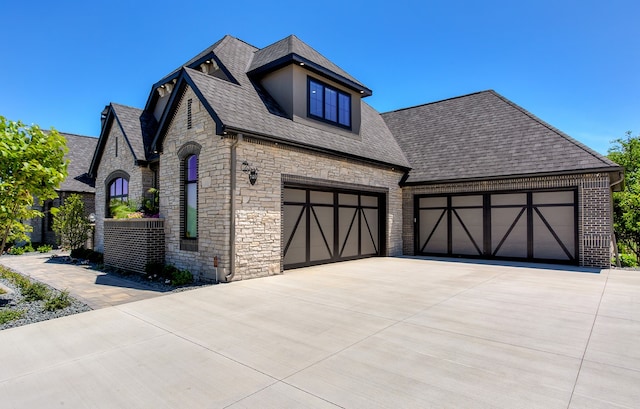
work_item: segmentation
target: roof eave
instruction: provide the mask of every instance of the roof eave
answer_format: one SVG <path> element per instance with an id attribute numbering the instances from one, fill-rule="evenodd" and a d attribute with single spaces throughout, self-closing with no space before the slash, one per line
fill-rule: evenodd
<path id="1" fill-rule="evenodd" d="M 223 129 L 222 136 L 234 133 L 239 134 L 274 143 L 303 149 L 315 152 L 322 153 L 345 158 L 358 160 L 360 161 L 390 168 L 404 172 L 408 172 L 412 168 L 402 165 L 350 154 L 345 152 L 299 143 L 297 143 L 274 136 L 253 131 L 237 127 L 229 126 L 225 126 Z"/>
<path id="2" fill-rule="evenodd" d="M 602 173 L 611 173 L 624 171 L 621 167 L 603 167 L 601 168 L 596 168 L 580 169 L 560 171 L 542 172 L 536 173 L 518 174 L 500 175 L 481 177 L 459 178 L 433 180 L 425 181 L 406 181 L 403 186 L 415 186 L 432 185 L 454 183 L 466 183 L 483 181 L 509 179 L 515 179 L 533 177 L 537 177 L 560 176 L 581 174 Z"/>
<path id="3" fill-rule="evenodd" d="M 351 89 L 360 93 L 362 97 L 367 97 L 372 95 L 372 91 L 368 88 L 328 69 L 295 53 L 291 53 L 286 55 L 254 69 L 248 72 L 247 75 L 254 77 L 259 77 L 283 67 L 292 64 L 297 64 L 326 78 L 342 84 Z"/>

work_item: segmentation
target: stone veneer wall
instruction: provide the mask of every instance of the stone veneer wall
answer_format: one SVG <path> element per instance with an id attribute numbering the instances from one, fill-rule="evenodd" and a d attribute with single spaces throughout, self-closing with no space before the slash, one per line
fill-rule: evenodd
<path id="1" fill-rule="evenodd" d="M 404 253 L 408 255 L 414 255 L 414 195 L 472 192 L 481 192 L 546 189 L 551 188 L 578 188 L 578 227 L 579 265 L 585 266 L 605 268 L 610 266 L 611 254 L 610 245 L 611 241 L 612 223 L 610 207 L 611 199 L 608 174 L 603 173 L 540 177 L 519 178 L 461 183 L 447 183 L 430 185 L 405 187 L 403 194 L 403 213 L 404 227 L 403 231 Z"/>
<path id="2" fill-rule="evenodd" d="M 215 124 L 192 91 L 188 87 L 173 118 L 165 139 L 159 166 L 160 212 L 165 221 L 167 262 L 186 269 L 203 279 L 214 279 L 230 272 L 230 171 L 231 147 L 237 140 L 233 138 L 223 138 L 215 134 Z M 370 187 L 387 190 L 387 255 L 400 255 L 402 251 L 402 192 L 398 184 L 402 176 L 402 172 L 349 160 L 244 138 L 236 147 L 237 157 L 235 165 L 237 174 L 235 194 L 236 223 L 236 239 L 235 280 L 278 274 L 282 271 L 282 239 L 281 188 L 284 175 L 325 181 L 337 185 L 346 181 L 352 186 Z M 177 152 L 187 143 L 197 143 L 200 147 L 198 182 L 198 251 L 180 250 L 180 162 Z M 258 181 L 254 186 L 250 185 L 247 175 L 241 171 L 242 161 L 247 161 L 259 171 Z M 192 99 L 192 128 L 187 128 L 187 99 Z M 213 268 L 214 255 L 219 258 L 218 271 Z"/>
<path id="3" fill-rule="evenodd" d="M 129 176 L 129 200 L 139 200 L 149 188 L 153 187 L 153 172 L 148 168 L 135 165 L 135 159 L 125 140 L 122 132 L 116 121 L 114 120 L 109 131 L 106 143 L 97 173 L 95 188 L 95 212 L 96 216 L 95 231 L 95 241 L 94 246 L 97 251 L 104 251 L 104 222 L 107 211 L 107 184 L 111 180 L 107 180 L 114 171 L 125 171 Z M 116 137 L 118 140 L 118 147 L 116 156 Z"/>
<path id="4" fill-rule="evenodd" d="M 164 263 L 165 259 L 164 255 L 165 251 L 164 223 L 162 219 L 106 219 L 104 223 L 104 265 L 111 267 L 134 272 L 144 274 L 147 263 Z"/>

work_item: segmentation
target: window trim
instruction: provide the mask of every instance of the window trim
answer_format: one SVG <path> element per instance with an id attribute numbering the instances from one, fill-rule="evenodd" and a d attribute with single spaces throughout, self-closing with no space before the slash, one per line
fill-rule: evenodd
<path id="1" fill-rule="evenodd" d="M 352 106 L 352 95 L 333 86 L 327 84 L 321 81 L 311 77 L 307 77 L 307 116 L 312 119 L 333 125 L 345 129 L 352 130 L 353 117 Z M 313 83 L 322 87 L 322 99 L 321 103 L 322 109 L 322 117 L 311 112 L 311 89 L 312 83 Z M 327 118 L 325 96 L 326 90 L 330 90 L 336 93 L 335 121 Z M 340 102 L 341 96 L 346 96 L 348 100 L 349 125 L 346 125 L 340 122 L 340 116 L 341 106 Z"/>

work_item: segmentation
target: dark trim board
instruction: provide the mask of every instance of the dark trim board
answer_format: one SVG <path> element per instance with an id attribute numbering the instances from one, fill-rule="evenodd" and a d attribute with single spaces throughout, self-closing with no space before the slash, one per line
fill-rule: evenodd
<path id="1" fill-rule="evenodd" d="M 283 235 L 282 246 L 283 269 L 288 269 L 386 255 L 386 193 L 317 186 L 306 186 L 298 184 L 285 184 L 283 189 L 282 210 Z"/>
<path id="2" fill-rule="evenodd" d="M 474 192 L 454 194 L 431 194 L 414 196 L 414 250 L 416 255 L 423 255 L 491 259 L 578 264 L 579 247 L 578 232 L 578 188 L 554 189 L 490 192 Z"/>

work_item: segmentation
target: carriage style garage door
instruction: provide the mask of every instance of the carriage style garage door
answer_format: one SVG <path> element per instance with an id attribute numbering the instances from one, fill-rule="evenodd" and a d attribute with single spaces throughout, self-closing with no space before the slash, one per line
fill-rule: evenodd
<path id="1" fill-rule="evenodd" d="M 385 207 L 384 194 L 365 192 L 334 190 L 322 190 L 314 188 L 294 187 L 285 187 L 283 197 L 283 224 L 284 228 L 283 245 L 284 269 L 293 268 L 346 260 L 382 255 L 385 247 L 384 240 L 384 223 Z"/>
<path id="2" fill-rule="evenodd" d="M 509 193 L 484 193 L 460 195 L 415 196 L 416 232 L 416 254 L 528 260 L 569 263 L 577 264 L 577 189 L 563 191 L 541 191 Z"/>

